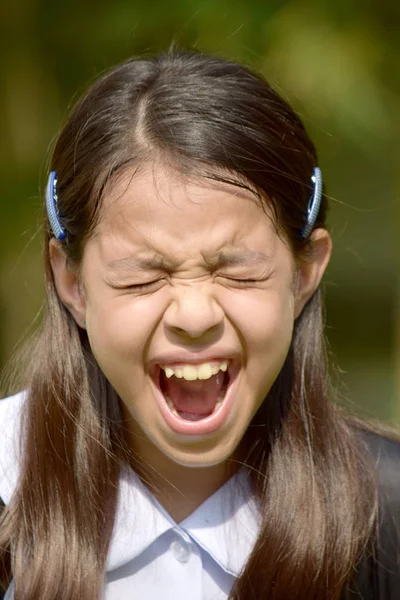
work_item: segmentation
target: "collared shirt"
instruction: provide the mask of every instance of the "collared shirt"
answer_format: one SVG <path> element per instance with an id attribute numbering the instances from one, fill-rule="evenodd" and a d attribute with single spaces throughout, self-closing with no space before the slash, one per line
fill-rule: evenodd
<path id="1" fill-rule="evenodd" d="M 256 502 L 251 492 L 247 472 L 243 470 L 233 477 L 180 524 L 176 523 L 151 494 L 134 472 L 126 470 L 121 473 L 118 502 L 114 527 L 107 560 L 105 595 L 106 600 L 138 599 L 143 600 L 222 600 L 227 598 L 236 578 L 240 575 L 254 546 L 259 528 L 259 516 Z M 0 496 L 7 505 L 17 484 L 18 470 L 19 417 L 24 398 L 22 394 L 0 401 Z M 12 584 L 4 600 L 12 600 Z"/>

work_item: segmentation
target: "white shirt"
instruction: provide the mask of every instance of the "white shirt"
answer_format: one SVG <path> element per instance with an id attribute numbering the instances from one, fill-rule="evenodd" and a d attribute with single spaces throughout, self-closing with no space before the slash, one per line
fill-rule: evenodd
<path id="1" fill-rule="evenodd" d="M 234 582 L 243 569 L 254 546 L 259 529 L 259 515 L 256 502 L 252 496 L 245 469 L 232 478 L 178 526 L 133 472 L 127 470 L 121 473 L 119 495 L 115 523 L 107 560 L 106 575 L 105 600 L 161 600 L 223 600 L 227 598 Z M 20 394 L 0 401 L 0 497 L 7 504 L 10 500 L 18 479 L 19 416 L 23 406 L 24 394 Z M 12 584 L 6 593 L 5 600 L 13 600 Z"/>

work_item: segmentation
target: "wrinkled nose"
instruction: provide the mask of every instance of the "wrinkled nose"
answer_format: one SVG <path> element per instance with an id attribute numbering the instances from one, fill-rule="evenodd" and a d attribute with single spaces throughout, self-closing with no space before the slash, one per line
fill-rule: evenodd
<path id="1" fill-rule="evenodd" d="M 197 340 L 207 337 L 220 331 L 222 327 L 224 318 L 224 313 L 221 307 L 211 293 L 207 285 L 193 284 L 195 285 L 186 285 L 176 291 L 176 295 L 166 311 L 164 315 L 164 323 L 168 332 L 183 337 L 191 338 Z"/>

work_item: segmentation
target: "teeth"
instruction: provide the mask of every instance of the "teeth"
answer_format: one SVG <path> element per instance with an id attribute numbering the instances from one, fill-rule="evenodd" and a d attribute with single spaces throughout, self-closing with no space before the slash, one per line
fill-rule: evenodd
<path id="1" fill-rule="evenodd" d="M 197 368 L 193 366 L 189 366 L 187 365 L 183 367 L 183 378 L 188 381 L 193 381 L 197 379 Z"/>
<path id="2" fill-rule="evenodd" d="M 209 364 L 203 364 L 198 367 L 197 371 L 197 375 L 198 379 L 203 380 L 209 379 L 212 375 L 217 373 L 214 373 L 213 374 L 213 369 L 211 365 Z M 217 372 L 218 366 L 214 366 L 214 370 Z"/>
<path id="3" fill-rule="evenodd" d="M 166 396 L 165 397 L 166 401 L 168 406 L 170 410 L 174 415 L 179 417 L 179 415 L 175 408 L 175 407 L 170 397 Z"/>
<path id="4" fill-rule="evenodd" d="M 214 414 L 222 404 L 223 400 L 223 398 L 219 398 L 217 401 L 216 405 L 213 412 Z"/>
<path id="5" fill-rule="evenodd" d="M 181 367 L 169 367 L 171 366 L 161 367 L 164 371 L 167 378 L 174 376 L 178 378 L 182 378 L 188 381 L 193 381 L 198 379 L 205 380 L 217 374 L 220 370 L 226 372 L 228 368 L 228 361 L 226 360 L 218 364 L 204 363 L 200 365 L 185 365 Z"/>

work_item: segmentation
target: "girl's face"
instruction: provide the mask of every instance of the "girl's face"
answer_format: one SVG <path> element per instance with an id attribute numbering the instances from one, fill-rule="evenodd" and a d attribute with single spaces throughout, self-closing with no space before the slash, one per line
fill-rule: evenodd
<path id="1" fill-rule="evenodd" d="M 322 250 L 306 263 L 297 265 L 289 248 L 277 234 L 269 217 L 251 193 L 230 185 L 203 179 L 188 179 L 167 168 L 149 166 L 120 178 L 105 201 L 98 231 L 86 245 L 81 272 L 83 292 L 53 242 L 52 263 L 60 296 L 81 326 L 85 320 L 89 340 L 96 360 L 121 399 L 131 428 L 133 448 L 143 455 L 149 447 L 184 466 L 209 466 L 222 463 L 233 454 L 254 415 L 267 395 L 283 365 L 291 342 L 294 321 L 317 286 L 329 256 L 328 234 L 319 229 Z"/>

